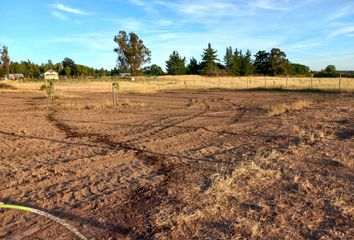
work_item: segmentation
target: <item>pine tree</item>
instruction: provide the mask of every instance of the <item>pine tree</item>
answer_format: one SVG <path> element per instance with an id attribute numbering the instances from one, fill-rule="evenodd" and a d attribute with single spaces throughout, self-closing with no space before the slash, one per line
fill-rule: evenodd
<path id="1" fill-rule="evenodd" d="M 181 75 L 186 73 L 185 64 L 185 60 L 187 59 L 181 57 L 177 51 L 173 51 L 171 55 L 169 56 L 169 60 L 166 61 L 166 69 L 168 74 L 173 75 Z"/>
<path id="2" fill-rule="evenodd" d="M 217 51 L 212 48 L 210 43 L 209 43 L 207 48 L 203 50 L 202 60 L 202 64 L 203 70 L 202 69 L 203 74 L 205 74 L 210 76 L 217 75 L 218 73 L 217 61 L 219 61 L 219 59 L 217 57 Z"/>
<path id="3" fill-rule="evenodd" d="M 230 72 L 231 74 L 235 76 L 239 76 L 241 75 L 242 61 L 242 51 L 238 51 L 236 48 L 233 54 L 233 58 L 231 67 Z"/>
<path id="4" fill-rule="evenodd" d="M 233 62 L 233 51 L 231 46 L 230 46 L 226 48 L 226 53 L 224 57 L 225 69 L 226 67 L 227 72 L 231 73 L 231 70 Z"/>
<path id="5" fill-rule="evenodd" d="M 242 57 L 242 62 L 241 75 L 244 76 L 248 76 L 253 74 L 254 68 L 251 57 L 252 56 L 250 50 L 247 50 L 245 55 L 243 56 Z"/>

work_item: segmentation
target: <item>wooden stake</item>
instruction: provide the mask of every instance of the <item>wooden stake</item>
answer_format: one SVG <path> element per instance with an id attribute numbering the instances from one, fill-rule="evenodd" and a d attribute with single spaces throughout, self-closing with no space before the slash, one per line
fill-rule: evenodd
<path id="1" fill-rule="evenodd" d="M 112 85 L 112 94 L 113 106 L 116 107 L 116 102 L 115 89 L 114 82 Z"/>
<path id="2" fill-rule="evenodd" d="M 339 91 L 341 91 L 341 81 L 342 79 L 341 74 L 340 72 L 339 83 Z"/>

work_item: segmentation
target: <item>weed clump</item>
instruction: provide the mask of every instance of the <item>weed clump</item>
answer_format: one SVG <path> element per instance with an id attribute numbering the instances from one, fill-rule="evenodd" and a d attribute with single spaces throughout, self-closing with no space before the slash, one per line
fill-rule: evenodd
<path id="1" fill-rule="evenodd" d="M 302 110 L 300 109 L 308 108 L 311 104 L 311 102 L 307 100 L 298 100 L 298 101 L 288 104 L 281 104 L 267 105 L 260 107 L 265 110 L 266 110 L 268 116 L 277 116 L 282 114 L 286 112 L 293 111 Z"/>

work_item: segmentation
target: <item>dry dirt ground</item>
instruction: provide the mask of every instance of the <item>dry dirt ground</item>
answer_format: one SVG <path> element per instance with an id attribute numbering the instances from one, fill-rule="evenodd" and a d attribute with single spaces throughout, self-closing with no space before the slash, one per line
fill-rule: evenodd
<path id="1" fill-rule="evenodd" d="M 52 213 L 74 226 L 89 239 L 354 239 L 354 174 L 353 170 L 354 148 L 354 96 L 349 94 L 327 94 L 245 91 L 216 91 L 174 91 L 149 94 L 126 94 L 119 97 L 130 100 L 117 108 L 92 107 L 111 99 L 109 93 L 75 93 L 76 97 L 60 99 L 50 106 L 39 93 L 0 93 L 0 201 L 29 206 Z M 0 210 L 0 239 L 77 239 L 69 231 L 48 219 L 28 213 L 14 210 Z M 268 115 L 265 106 L 290 103 L 305 99 L 311 105 L 274 116 Z"/>

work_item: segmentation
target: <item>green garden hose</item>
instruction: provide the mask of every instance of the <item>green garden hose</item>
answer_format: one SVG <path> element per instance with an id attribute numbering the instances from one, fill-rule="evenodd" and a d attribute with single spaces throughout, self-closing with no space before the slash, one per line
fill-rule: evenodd
<path id="1" fill-rule="evenodd" d="M 31 212 L 45 217 L 50 219 L 58 223 L 66 228 L 75 234 L 79 239 L 84 240 L 89 240 L 75 228 L 67 223 L 61 219 L 55 216 L 37 209 L 32 208 L 24 206 L 15 205 L 9 204 L 7 204 L 0 202 L 0 209 L 11 209 L 23 211 L 27 212 Z"/>

